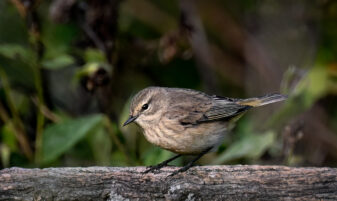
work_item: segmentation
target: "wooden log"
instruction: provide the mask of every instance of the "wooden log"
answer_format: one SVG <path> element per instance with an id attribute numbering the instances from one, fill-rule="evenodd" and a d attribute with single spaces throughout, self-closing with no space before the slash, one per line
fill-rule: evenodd
<path id="1" fill-rule="evenodd" d="M 83 201 L 90 200 L 202 200 L 337 200 L 337 168 L 295 168 L 280 166 L 256 166 L 238 165 L 236 166 L 210 166 L 194 167 L 184 173 L 179 174 L 172 177 L 167 176 L 178 167 L 167 167 L 156 173 L 142 174 L 144 167 L 119 167 L 55 168 L 35 169 L 13 168 L 0 170 L 0 200 L 22 200 L 26 201 L 41 200 L 79 200 Z"/>

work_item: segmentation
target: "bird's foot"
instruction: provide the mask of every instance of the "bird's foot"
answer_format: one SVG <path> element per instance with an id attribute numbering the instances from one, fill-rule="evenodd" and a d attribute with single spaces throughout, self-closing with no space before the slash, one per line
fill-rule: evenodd
<path id="1" fill-rule="evenodd" d="M 180 154 L 179 154 L 175 156 L 156 165 L 154 166 L 150 166 L 146 168 L 148 169 L 144 171 L 143 174 L 145 174 L 151 172 L 159 171 L 162 167 L 168 166 L 168 163 L 180 157 L 182 155 Z"/>
<path id="2" fill-rule="evenodd" d="M 186 165 L 183 167 L 173 172 L 169 175 L 167 176 L 170 177 L 171 177 L 178 174 L 179 173 L 181 173 L 186 171 L 193 166 L 196 161 L 212 149 L 212 147 L 208 147 L 210 148 L 206 149 L 202 152 L 196 157 Z"/>
<path id="3" fill-rule="evenodd" d="M 190 163 L 185 166 L 179 169 L 174 171 L 170 174 L 166 177 L 172 177 L 178 174 L 186 171 L 192 167 L 193 165 L 193 163 Z"/>
<path id="4" fill-rule="evenodd" d="M 150 172 L 154 173 L 158 171 L 162 168 L 166 166 L 167 166 L 167 164 L 161 163 L 160 164 L 153 166 L 148 166 L 146 170 L 143 172 L 141 173 L 146 174 Z"/>

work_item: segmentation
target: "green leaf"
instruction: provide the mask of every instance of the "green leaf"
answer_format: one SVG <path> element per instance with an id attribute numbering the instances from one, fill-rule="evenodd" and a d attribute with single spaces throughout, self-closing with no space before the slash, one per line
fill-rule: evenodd
<path id="1" fill-rule="evenodd" d="M 0 46 L 0 55 L 1 55 L 7 58 L 12 59 L 21 59 L 24 61 L 29 61 L 29 59 L 33 56 L 30 54 L 30 50 L 21 45 L 13 44 L 3 44 L 1 45 Z"/>
<path id="2" fill-rule="evenodd" d="M 221 164 L 228 161 L 241 158 L 250 158 L 255 159 L 261 156 L 265 151 L 267 149 L 275 142 L 276 138 L 276 134 L 273 131 L 269 131 L 262 135 L 250 135 L 245 137 L 241 140 L 237 142 L 232 145 L 221 155 L 214 161 L 214 164 Z"/>
<path id="3" fill-rule="evenodd" d="M 4 168 L 5 166 L 5 168 L 9 167 L 10 163 L 10 157 L 11 151 L 10 153 L 10 148 L 4 144 L 0 144 L 0 154 L 1 162 Z"/>
<path id="4" fill-rule="evenodd" d="M 97 49 L 90 48 L 86 49 L 85 54 L 85 60 L 87 63 L 94 62 L 105 62 L 106 60 L 106 58 L 104 54 L 101 50 Z"/>
<path id="5" fill-rule="evenodd" d="M 315 66 L 300 80 L 296 86 L 289 95 L 290 95 L 280 111 L 271 117 L 265 124 L 269 127 L 273 127 L 287 121 L 293 117 L 311 108 L 316 101 L 323 97 L 328 93 L 329 87 L 329 83 L 330 79 L 327 71 L 323 66 Z"/>
<path id="6" fill-rule="evenodd" d="M 1 141 L 9 148 L 13 151 L 17 151 L 17 141 L 15 135 L 14 127 L 12 123 L 10 122 L 4 125 L 1 130 Z"/>
<path id="7" fill-rule="evenodd" d="M 69 65 L 74 64 L 75 61 L 74 58 L 69 55 L 65 55 L 60 55 L 56 57 L 51 59 L 47 59 L 42 62 L 43 67 L 47 69 L 58 69 L 69 66 Z"/>
<path id="8" fill-rule="evenodd" d="M 101 115 L 94 115 L 75 119 L 69 119 L 59 123 L 53 124 L 47 127 L 44 131 L 43 135 L 42 154 L 42 163 L 48 163 L 53 161 L 61 155 L 68 150 L 80 140 L 85 137 L 88 133 L 92 131 L 102 122 L 103 116 Z"/>
<path id="9" fill-rule="evenodd" d="M 301 104 L 304 109 L 310 108 L 317 100 L 326 94 L 328 87 L 328 81 L 329 79 L 328 74 L 325 68 L 321 66 L 315 66 L 315 67 L 311 69 L 308 73 L 299 83 L 296 87 L 294 91 L 293 98 L 300 97 L 302 98 L 302 102 Z"/>
<path id="10" fill-rule="evenodd" d="M 43 20 L 47 20 L 42 28 L 41 37 L 42 42 L 45 46 L 45 50 L 44 57 L 49 58 L 56 58 L 61 55 L 67 54 L 74 50 L 72 48 L 73 46 L 73 42 L 77 40 L 80 32 L 79 33 L 79 28 L 73 24 L 69 23 L 65 24 L 61 24 L 51 23 L 47 17 Z"/>

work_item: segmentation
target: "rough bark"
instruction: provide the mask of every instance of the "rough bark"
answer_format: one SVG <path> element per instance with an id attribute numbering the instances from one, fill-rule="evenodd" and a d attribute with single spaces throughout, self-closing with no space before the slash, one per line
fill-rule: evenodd
<path id="1" fill-rule="evenodd" d="M 199 200 L 330 200 L 337 200 L 337 168 L 294 168 L 279 166 L 240 166 L 212 166 L 194 167 L 184 173 L 171 177 L 167 177 L 176 167 L 163 168 L 158 174 L 141 174 L 146 169 L 142 167 L 123 168 L 117 167 L 60 168 L 33 169 L 13 168 L 0 170 L 0 200 L 84 200 Z"/>

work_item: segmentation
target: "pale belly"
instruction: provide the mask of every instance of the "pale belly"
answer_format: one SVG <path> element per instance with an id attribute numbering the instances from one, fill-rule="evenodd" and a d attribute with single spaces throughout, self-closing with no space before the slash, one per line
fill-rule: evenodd
<path id="1" fill-rule="evenodd" d="M 160 147 L 176 153 L 183 154 L 197 154 L 211 147 L 215 150 L 222 142 L 227 130 L 227 123 L 223 122 L 214 122 L 210 123 L 204 123 L 196 126 L 188 127 L 182 127 L 184 126 L 169 129 L 163 125 L 158 125 L 151 128 L 145 130 L 144 134 L 147 140 L 152 143 Z"/>

